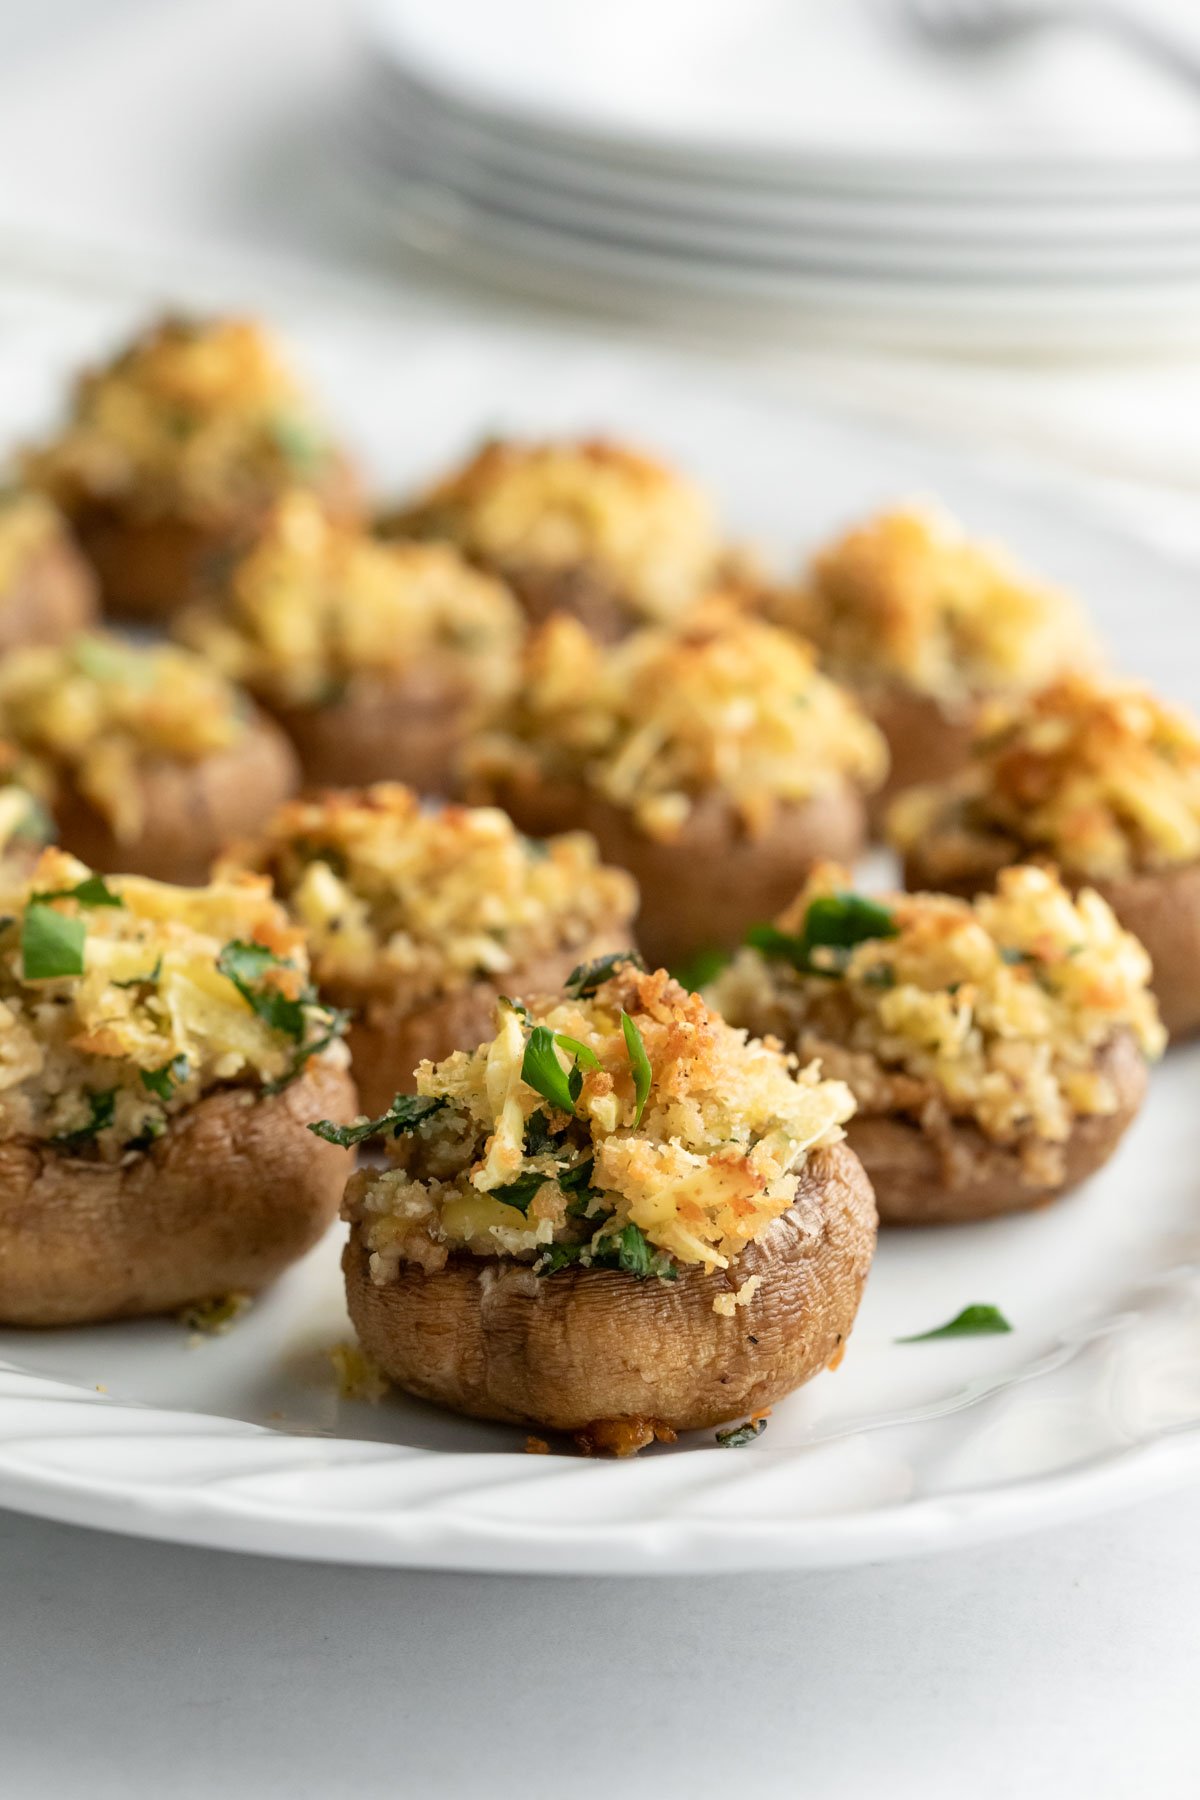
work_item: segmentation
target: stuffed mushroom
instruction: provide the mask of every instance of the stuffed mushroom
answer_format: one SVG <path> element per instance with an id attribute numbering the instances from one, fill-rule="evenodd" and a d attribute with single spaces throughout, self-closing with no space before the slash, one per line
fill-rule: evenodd
<path id="1" fill-rule="evenodd" d="M 1081 614 L 1069 596 L 1016 568 L 999 548 L 971 540 L 948 515 L 931 509 L 908 508 L 887 512 L 855 528 L 819 553 L 799 590 L 775 592 L 766 605 L 774 621 L 800 631 L 814 642 L 829 673 L 856 692 L 888 740 L 892 768 L 881 801 L 910 785 L 950 775 L 964 764 L 982 703 L 994 696 L 1028 694 L 1067 668 L 1093 661 L 1097 653 Z"/>
<path id="2" fill-rule="evenodd" d="M 288 731 L 310 783 L 357 787 L 378 780 L 401 780 L 426 793 L 447 792 L 461 747 L 513 685 L 523 628 L 517 604 L 502 583 L 474 569 L 448 544 L 384 543 L 330 520 L 312 496 L 297 492 L 279 502 L 255 545 L 233 566 L 222 589 L 184 615 L 178 633 L 251 691 Z"/>
<path id="3" fill-rule="evenodd" d="M 98 611 L 98 592 L 94 574 L 74 541 L 60 512 L 45 496 L 30 490 L 16 487 L 0 490 L 0 654 L 22 645 L 59 643 L 91 625 Z"/>
<path id="4" fill-rule="evenodd" d="M 1165 1026 L 1174 1039 L 1200 1031 L 1200 724 L 1137 685 L 1072 676 L 1053 684 L 1024 704 L 995 704 L 983 714 L 968 767 L 953 781 L 915 790 L 897 801 L 888 823 L 893 842 L 904 857 L 907 883 L 969 894 L 991 887 L 1000 869 L 1014 861 L 1041 858 L 1054 862 L 1071 888 L 1088 885 L 1104 896 L 1123 925 L 1143 943 L 1153 964 L 1153 984 Z"/>
<path id="5" fill-rule="evenodd" d="M 534 622 L 560 611 L 575 616 L 598 640 L 615 641 L 640 624 L 677 621 L 722 578 L 727 562 L 709 501 L 701 491 L 674 470 L 626 447 L 598 440 L 551 443 L 492 442 L 408 506 L 379 521 L 384 535 L 444 539 L 510 584 Z"/>
<path id="6" fill-rule="evenodd" d="M 202 659 L 172 646 L 137 647 L 116 638 L 88 634 L 63 646 L 16 650 L 0 663 L 0 728 L 8 769 L 49 811 L 62 844 L 97 870 L 131 872 L 179 882 L 202 882 L 218 850 L 232 838 L 253 831 L 298 785 L 297 761 L 284 733 Z"/>
<path id="7" fill-rule="evenodd" d="M 313 489 L 329 512 L 350 518 L 359 512 L 358 479 L 266 333 L 253 321 L 233 318 L 196 320 L 168 317 L 145 330 L 107 366 L 83 373 L 76 386 L 71 416 L 57 438 L 25 456 L 25 479 L 55 500 L 66 514 L 99 577 L 106 609 L 116 615 L 155 621 L 168 618 L 241 540 L 257 528 L 267 508 L 281 492 L 299 485 Z"/>
<path id="8" fill-rule="evenodd" d="M 736 944 L 748 924 L 784 906 L 813 863 L 824 855 L 850 861 L 865 838 L 865 798 L 885 777 L 887 753 L 881 736 L 850 696 L 818 672 L 810 647 L 725 605 L 711 605 L 684 628 L 642 630 L 606 652 L 573 619 L 553 619 L 531 640 L 519 694 L 466 760 L 468 796 L 502 804 L 523 829 L 537 836 L 574 826 L 590 831 L 607 859 L 632 871 L 642 894 L 638 939 L 651 963 L 676 964 L 704 950 Z"/>
<path id="9" fill-rule="evenodd" d="M 705 1427 L 766 1408 L 842 1356 L 873 1253 L 876 1220 L 870 1185 L 841 1131 L 854 1106 L 844 1084 L 794 1070 L 781 1053 L 734 1030 L 661 971 L 649 975 L 627 964 L 582 971 L 559 997 L 525 1008 L 499 1002 L 494 1036 L 477 1049 L 419 1068 L 416 1096 L 400 1097 L 386 1117 L 344 1130 L 316 1128 L 335 1142 L 355 1141 L 374 1129 L 390 1134 L 395 1167 L 359 1171 L 348 1184 L 344 1210 L 352 1228 L 344 1260 L 350 1311 L 364 1348 L 388 1377 L 410 1392 L 466 1414 L 569 1432 L 648 1420 L 668 1432 Z"/>
<path id="10" fill-rule="evenodd" d="M 488 1034 L 497 998 L 557 990 L 576 963 L 631 946 L 637 887 L 624 871 L 600 865 L 594 844 L 581 832 L 536 843 L 522 837 L 498 809 L 423 808 L 414 792 L 397 785 L 381 785 L 358 792 L 333 792 L 284 806 L 258 841 L 233 850 L 226 870 L 244 866 L 271 875 L 278 895 L 305 933 L 321 994 L 351 1013 L 348 1040 L 362 1105 L 371 1113 L 383 1112 L 394 1093 L 412 1090 L 418 1063 L 441 1060 L 457 1049 L 472 1049 Z"/>
<path id="11" fill-rule="evenodd" d="M 822 868 L 775 925 L 760 927 L 713 987 L 712 998 L 731 1021 L 774 1038 L 850 1086 L 858 1107 L 846 1131 L 875 1188 L 881 1221 L 892 1225 L 967 1221 L 1041 1205 L 1083 1182 L 1111 1156 L 1145 1097 L 1148 1065 L 1166 1041 L 1149 986 L 1149 959 L 1097 893 L 1086 889 L 1073 898 L 1049 870 L 1020 866 L 1003 872 L 997 893 L 970 901 L 929 892 L 868 897 L 850 891 L 842 870 Z"/>
<path id="12" fill-rule="evenodd" d="M 0 952 L 0 1323 L 23 1326 L 56 1326 L 166 1311 L 226 1294 L 256 1291 L 313 1245 L 335 1214 L 350 1162 L 347 1152 L 314 1140 L 306 1127 L 315 1116 L 353 1117 L 356 1101 L 336 1016 L 319 1003 L 307 977 L 302 939 L 270 896 L 269 883 L 248 879 L 183 890 L 133 877 L 102 878 L 65 853 L 47 850 L 26 882 L 4 889 Z"/>

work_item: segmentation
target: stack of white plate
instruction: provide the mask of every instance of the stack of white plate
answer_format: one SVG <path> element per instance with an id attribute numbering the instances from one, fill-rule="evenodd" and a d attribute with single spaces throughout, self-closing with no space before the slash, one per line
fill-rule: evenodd
<path id="1" fill-rule="evenodd" d="M 374 0 L 366 12 L 369 73 L 353 129 L 360 176 L 395 230 L 465 269 L 552 296 L 636 310 L 755 318 L 953 345 L 1088 346 L 1200 338 L 1200 87 L 1093 28 L 1034 33 L 998 52 L 953 53 L 924 41 L 906 21 L 903 0 L 473 0 Z"/>

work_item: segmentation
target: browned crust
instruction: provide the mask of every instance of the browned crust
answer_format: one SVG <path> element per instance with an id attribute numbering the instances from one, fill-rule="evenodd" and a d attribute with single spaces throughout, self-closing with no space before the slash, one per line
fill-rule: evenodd
<path id="1" fill-rule="evenodd" d="M 96 577 L 72 540 L 61 530 L 39 544 L 23 562 L 10 586 L 0 599 L 0 655 L 23 645 L 61 644 L 92 624 L 98 615 L 99 599 Z"/>
<path id="2" fill-rule="evenodd" d="M 882 1225 L 967 1223 L 1044 1206 L 1089 1179 L 1111 1156 L 1142 1105 L 1148 1082 L 1147 1064 L 1130 1033 L 1121 1030 L 1097 1056 L 1097 1066 L 1113 1083 L 1119 1102 L 1114 1113 L 1079 1118 L 1064 1146 L 1062 1178 L 1047 1185 L 1026 1178 L 1018 1150 L 992 1142 L 972 1123 L 954 1122 L 936 1137 L 911 1120 L 894 1115 L 857 1114 L 847 1126 L 847 1140 L 863 1162 L 874 1188 Z"/>
<path id="3" fill-rule="evenodd" d="M 1171 869 L 1141 872 L 1104 881 L 1060 867 L 1061 880 L 1074 892 L 1090 886 L 1107 901 L 1122 926 L 1140 940 L 1152 961 L 1152 987 L 1164 1025 L 1174 1042 L 1200 1032 L 1200 862 Z M 1023 859 L 1010 846 L 980 838 L 974 868 L 967 853 L 969 840 L 957 836 L 952 853 L 943 854 L 935 834 L 927 844 L 912 851 L 904 859 L 904 881 L 909 890 L 935 889 L 968 898 L 992 888 L 1001 869 Z M 1031 850 L 1025 860 L 1047 860 Z"/>
<path id="4" fill-rule="evenodd" d="M 980 703 L 968 701 L 954 707 L 897 683 L 886 687 L 859 692 L 859 699 L 886 739 L 891 760 L 886 785 L 871 799 L 872 824 L 881 826 L 888 803 L 901 791 L 914 785 L 943 780 L 961 770 L 968 761 Z"/>
<path id="5" fill-rule="evenodd" d="M 749 836 L 724 796 L 707 796 L 694 806 L 679 834 L 668 841 L 651 838 L 637 828 L 629 812 L 605 801 L 580 784 L 505 785 L 496 795 L 521 830 L 540 836 L 571 828 L 587 829 L 595 837 L 604 860 L 626 868 L 637 880 L 641 894 L 637 937 L 650 966 L 673 966 L 702 950 L 732 948 L 741 942 L 748 926 L 774 917 L 793 899 L 815 863 L 825 859 L 851 865 L 862 852 L 866 834 L 864 801 L 848 783 L 804 803 L 779 805 L 766 831 Z"/>
<path id="6" fill-rule="evenodd" d="M 336 1005 L 360 1008 L 347 1033 L 354 1075 L 364 1110 L 372 1116 L 385 1112 L 396 1092 L 415 1092 L 414 1072 L 421 1060 L 440 1061 L 456 1050 L 474 1050 L 494 1034 L 494 1008 L 499 995 L 517 998 L 556 993 L 579 962 L 632 946 L 632 932 L 611 932 L 577 946 L 548 953 L 502 976 L 478 979 L 456 991 L 415 1002 L 397 988 L 364 998 L 347 987 L 323 984 L 323 990 Z"/>
<path id="7" fill-rule="evenodd" d="M 185 885 L 205 883 L 217 853 L 232 839 L 253 835 L 282 802 L 295 793 L 299 780 L 298 762 L 285 735 L 272 721 L 260 716 L 236 744 L 193 763 L 163 759 L 145 763 L 138 776 L 144 825 L 137 838 L 118 839 L 107 819 L 77 789 L 65 787 L 53 811 L 62 846 L 97 871 L 134 874 Z"/>
<path id="8" fill-rule="evenodd" d="M 253 538 L 261 520 L 261 508 L 223 522 L 204 525 L 173 514 L 149 518 L 116 504 L 84 500 L 69 511 L 82 550 L 98 576 L 106 615 L 142 623 L 166 623 L 179 609 L 209 588 L 232 557 Z M 317 491 L 332 517 L 354 520 L 361 514 L 361 496 L 357 473 L 347 460 L 339 458 L 332 473 Z"/>
<path id="9" fill-rule="evenodd" d="M 477 724 L 481 705 L 477 694 L 463 679 L 461 671 L 430 661 L 391 681 L 361 679 L 353 683 L 344 699 L 318 706 L 274 707 L 274 713 L 296 748 L 308 786 L 363 787 L 378 781 L 398 780 L 426 795 L 447 796 L 453 792 L 457 762 L 466 739 Z"/>
<path id="10" fill-rule="evenodd" d="M 9 1326 L 54 1327 L 162 1312 L 231 1292 L 256 1292 L 317 1243 L 336 1214 L 353 1155 L 316 1139 L 305 1126 L 321 1116 L 347 1121 L 357 1112 L 354 1086 L 347 1073 L 318 1062 L 276 1097 L 253 1097 L 246 1089 L 213 1092 L 173 1120 L 165 1136 L 126 1166 L 77 1161 L 26 1139 L 0 1144 L 0 1321 Z"/>
<path id="11" fill-rule="evenodd" d="M 870 1185 L 856 1157 L 842 1143 L 810 1156 L 792 1207 L 739 1256 L 735 1269 L 709 1277 L 689 1267 L 671 1284 L 598 1270 L 571 1270 L 543 1279 L 513 1261 L 459 1256 L 434 1276 L 408 1264 L 385 1287 L 372 1284 L 362 1240 L 354 1227 L 343 1260 L 350 1314 L 366 1351 L 398 1386 L 457 1412 L 524 1425 L 574 1431 L 595 1420 L 647 1416 L 675 1430 L 701 1429 L 771 1405 L 838 1358 L 855 1318 L 874 1248 L 876 1217 Z M 756 1294 L 730 1318 L 712 1312 L 713 1297 L 735 1290 L 753 1274 L 763 1277 Z"/>

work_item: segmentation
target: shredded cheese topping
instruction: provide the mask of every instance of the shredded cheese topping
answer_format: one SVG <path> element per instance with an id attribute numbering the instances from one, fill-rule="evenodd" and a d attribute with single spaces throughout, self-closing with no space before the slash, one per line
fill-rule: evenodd
<path id="1" fill-rule="evenodd" d="M 882 781 L 888 757 L 882 737 L 847 693 L 817 671 L 812 647 L 717 601 L 679 631 L 645 628 L 611 649 L 600 648 L 573 620 L 555 618 L 529 640 L 523 683 L 495 731 L 483 739 L 469 759 L 470 775 L 483 784 L 512 775 L 582 780 L 613 805 L 629 810 L 644 833 L 665 839 L 679 833 L 697 799 L 714 792 L 727 796 L 750 831 L 767 828 L 779 802 L 801 802 L 849 783 L 872 789 Z"/>
<path id="2" fill-rule="evenodd" d="M 821 1080 L 815 1066 L 797 1072 L 780 1050 L 746 1037 L 660 971 L 646 975 L 627 963 L 588 998 L 566 998 L 528 1018 L 501 1002 L 494 1041 L 418 1069 L 418 1094 L 445 1102 L 397 1144 L 398 1168 L 360 1171 L 347 1190 L 346 1213 L 363 1229 L 375 1281 L 385 1282 L 403 1259 L 436 1270 L 453 1250 L 522 1258 L 545 1270 L 562 1260 L 608 1267 L 627 1230 L 637 1245 L 679 1264 L 725 1269 L 790 1206 L 808 1152 L 837 1141 L 854 1104 L 842 1082 Z M 526 1047 L 539 1025 L 582 1045 L 578 1094 L 571 1113 L 558 1109 L 522 1077 Z M 649 1063 L 649 1090 L 641 1113 L 623 1012 L 631 1018 Z M 556 1051 L 565 1072 L 576 1049 Z M 525 1211 L 503 1198 L 522 1192 Z M 662 1273 L 662 1261 L 643 1266 L 641 1273 Z"/>
<path id="3" fill-rule="evenodd" d="M 780 618 L 813 639 L 832 673 L 860 688 L 898 683 L 949 704 L 997 692 L 1030 692 L 1070 665 L 1093 660 L 1094 649 L 1080 611 L 1067 595 L 1019 570 L 998 547 L 974 541 L 942 510 L 912 507 L 887 512 L 851 530 L 816 556 L 801 592 L 776 600 Z"/>
<path id="4" fill-rule="evenodd" d="M 142 764 L 160 758 L 194 763 L 238 743 L 251 727 L 252 714 L 243 696 L 201 657 L 168 645 L 136 646 L 115 637 L 86 633 L 64 646 L 32 646 L 11 651 L 0 664 L 0 738 L 7 739 L 15 752 L 14 773 L 46 805 L 53 806 L 62 781 L 74 786 L 108 819 L 118 837 L 133 838 L 143 826 L 137 775 Z"/>
<path id="5" fill-rule="evenodd" d="M 516 603 L 502 583 L 474 569 L 449 545 L 383 542 L 331 520 L 312 495 L 294 491 L 275 505 L 258 540 L 231 573 L 226 591 L 190 610 L 180 622 L 180 633 L 230 676 L 283 704 L 317 704 L 338 696 L 354 676 L 394 676 L 434 666 L 451 671 L 483 701 L 498 698 L 511 687 L 523 627 Z"/>
<path id="6" fill-rule="evenodd" d="M 224 867 L 246 866 L 272 875 L 276 891 L 305 932 L 319 982 L 365 990 L 402 987 L 415 997 L 459 989 L 480 977 L 500 977 L 552 951 L 589 945 L 601 930 L 628 937 L 636 902 L 636 885 L 624 872 L 600 865 L 593 840 L 579 832 L 536 843 L 521 836 L 504 813 L 494 809 L 426 809 L 412 791 L 397 784 L 380 784 L 362 791 L 337 791 L 287 804 L 277 813 L 259 842 L 235 849 Z"/>
<path id="7" fill-rule="evenodd" d="M 221 525 L 257 510 L 285 486 L 327 479 L 337 458 L 323 425 L 267 334 L 254 321 L 234 318 L 191 321 L 168 317 L 143 333 L 106 367 L 85 372 L 77 383 L 72 416 L 58 439 L 25 459 L 26 478 L 58 499 L 69 514 L 88 502 L 114 503 L 143 518 L 178 516 L 203 526 Z"/>
<path id="8" fill-rule="evenodd" d="M 454 542 L 474 559 L 503 573 L 588 571 L 605 581 L 632 611 L 648 621 L 665 622 L 679 617 L 714 581 L 721 550 L 708 497 L 675 471 L 628 448 L 594 439 L 577 443 L 525 444 L 489 442 L 461 468 L 441 480 L 400 517 L 399 526 Z"/>
<path id="9" fill-rule="evenodd" d="M 1129 1031 L 1148 1057 L 1160 1055 L 1166 1040 L 1149 987 L 1150 964 L 1144 949 L 1093 890 L 1072 897 L 1051 871 L 1022 865 L 1002 872 L 997 892 L 968 901 L 932 894 L 892 894 L 881 902 L 895 935 L 869 937 L 845 951 L 813 950 L 817 973 L 794 967 L 786 958 L 744 948 L 714 984 L 713 1000 L 730 1019 L 754 1031 L 776 1033 L 802 1056 L 820 1055 L 825 1067 L 849 1083 L 863 1113 L 901 1111 L 932 1129 L 949 1119 L 971 1120 L 996 1143 L 1063 1143 L 1078 1117 L 1112 1112 L 1118 1097 L 1096 1065 L 1097 1053 L 1120 1031 Z M 813 901 L 847 890 L 846 872 L 828 865 L 819 869 L 778 925 L 785 934 L 801 934 Z"/>
<path id="10" fill-rule="evenodd" d="M 233 1085 L 257 1089 L 285 1081 L 340 1028 L 311 992 L 302 933 L 290 924 L 265 879 L 222 880 L 203 888 L 179 888 L 136 877 L 94 878 L 83 864 L 57 849 L 47 849 L 28 878 L 0 893 L 0 1137 L 49 1140 L 68 1153 L 111 1161 L 160 1137 L 170 1118 L 214 1088 Z M 331 1042 L 322 1055 L 344 1059 L 344 1048 Z M 82 961 L 82 973 L 39 973 L 68 969 Z"/>
<path id="11" fill-rule="evenodd" d="M 1042 691 L 1023 707 L 993 703 L 982 716 L 969 767 L 950 782 L 916 790 L 898 801 L 888 825 L 899 848 L 911 848 L 930 838 L 951 852 L 959 838 L 965 858 L 981 837 L 1012 852 L 1044 851 L 1072 872 L 1099 880 L 1190 863 L 1200 857 L 1200 726 L 1188 715 L 1164 705 L 1145 689 L 1126 683 L 1099 684 L 1083 676 L 1069 676 Z"/>

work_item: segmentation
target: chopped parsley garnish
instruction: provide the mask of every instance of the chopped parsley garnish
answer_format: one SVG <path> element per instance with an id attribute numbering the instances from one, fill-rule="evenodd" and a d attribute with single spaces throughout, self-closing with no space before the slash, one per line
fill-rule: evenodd
<path id="1" fill-rule="evenodd" d="M 723 1428 L 716 1433 L 716 1442 L 719 1447 L 728 1448 L 737 1448 L 744 1447 L 757 1439 L 767 1428 L 767 1419 L 763 1417 L 753 1419 L 739 1426 Z"/>
<path id="2" fill-rule="evenodd" d="M 270 423 L 270 435 L 281 456 L 293 471 L 299 475 L 314 474 L 328 461 L 329 449 L 327 437 L 313 422 L 295 412 L 277 412 Z"/>
<path id="3" fill-rule="evenodd" d="M 316 994 L 307 983 L 295 998 L 263 983 L 271 971 L 295 967 L 262 945 L 235 940 L 224 945 L 217 959 L 217 970 L 229 979 L 258 1016 L 273 1029 L 299 1043 L 304 1037 L 306 1026 L 305 1007 L 315 1003 Z"/>
<path id="4" fill-rule="evenodd" d="M 537 1109 L 526 1122 L 524 1137 L 524 1146 L 525 1154 L 530 1157 L 554 1152 L 558 1147 L 558 1140 L 551 1131 L 547 1114 L 543 1110 Z"/>
<path id="5" fill-rule="evenodd" d="M 363 1118 L 349 1125 L 341 1125 L 327 1119 L 308 1124 L 308 1129 L 323 1140 L 344 1148 L 356 1147 L 374 1136 L 386 1135 L 389 1131 L 395 1139 L 416 1129 L 420 1124 L 447 1104 L 445 1098 L 397 1094 L 386 1113 L 375 1119 Z"/>
<path id="6" fill-rule="evenodd" d="M 951 1338 L 981 1335 L 1008 1334 L 1014 1329 L 995 1305 L 977 1303 L 967 1306 L 955 1317 L 943 1325 L 925 1332 L 897 1339 L 897 1343 L 904 1344 Z"/>
<path id="7" fill-rule="evenodd" d="M 574 1193 L 588 1189 L 594 1167 L 594 1158 L 590 1156 L 557 1175 L 558 1184 L 564 1191 Z"/>
<path id="8" fill-rule="evenodd" d="M 123 643 L 114 642 L 98 636 L 83 636 L 76 640 L 70 651 L 72 661 L 81 673 L 98 682 L 123 682 L 140 687 L 149 687 L 156 677 L 152 658 Z"/>
<path id="9" fill-rule="evenodd" d="M 502 1004 L 517 1015 L 526 1025 L 532 1025 L 532 1016 L 524 1003 L 517 999 L 502 995 L 500 999 Z"/>
<path id="10" fill-rule="evenodd" d="M 37 903 L 63 899 L 72 899 L 82 906 L 95 908 L 104 907 L 122 908 L 125 902 L 110 889 L 102 876 L 92 875 L 74 887 L 37 893 L 31 899 Z"/>
<path id="11" fill-rule="evenodd" d="M 635 950 L 630 949 L 615 953 L 580 964 L 568 975 L 564 990 L 573 998 L 589 998 L 623 966 L 629 966 L 644 972 L 645 962 Z"/>
<path id="12" fill-rule="evenodd" d="M 866 941 L 896 937 L 898 928 L 890 910 L 865 896 L 848 892 L 817 897 L 809 904 L 800 934 L 787 933 L 770 924 L 754 926 L 746 933 L 746 943 L 770 959 L 788 962 L 801 973 L 835 976 L 843 972 L 855 947 Z M 820 949 L 829 953 L 816 963 L 814 953 Z"/>
<path id="13" fill-rule="evenodd" d="M 678 1268 L 667 1252 L 653 1249 L 641 1229 L 632 1222 L 617 1233 L 607 1235 L 589 1244 L 557 1244 L 548 1246 L 539 1258 L 538 1271 L 543 1276 L 553 1275 L 565 1268 L 579 1265 L 586 1258 L 590 1267 L 615 1270 L 629 1274 L 640 1280 L 652 1277 L 672 1282 L 678 1278 Z"/>
<path id="14" fill-rule="evenodd" d="M 161 955 L 156 961 L 152 969 L 143 974 L 122 980 L 117 980 L 112 983 L 114 987 L 125 989 L 157 983 L 161 974 L 162 966 L 162 960 Z"/>
<path id="15" fill-rule="evenodd" d="M 533 1198 L 550 1177 L 540 1171 L 528 1171 L 512 1181 L 486 1191 L 490 1197 L 525 1214 Z"/>
<path id="16" fill-rule="evenodd" d="M 24 911 L 21 930 L 22 976 L 26 981 L 58 979 L 83 974 L 86 925 L 82 918 L 61 913 L 52 906 L 38 901 L 31 901 Z"/>
<path id="17" fill-rule="evenodd" d="M 95 1139 L 98 1134 L 112 1124 L 115 1110 L 116 1089 L 102 1092 L 92 1092 L 88 1094 L 90 1117 L 86 1124 L 72 1131 L 52 1138 L 50 1142 L 55 1149 L 70 1149 L 81 1147 Z"/>
<path id="18" fill-rule="evenodd" d="M 590 1069 L 600 1068 L 599 1059 L 589 1047 L 564 1034 L 554 1033 L 547 1025 L 534 1026 L 526 1043 L 521 1072 L 522 1080 L 560 1111 L 573 1115 L 582 1086 L 581 1064 Z M 555 1047 L 561 1044 L 575 1059 L 569 1074 L 562 1066 Z"/>
<path id="19" fill-rule="evenodd" d="M 633 1124 L 635 1129 L 640 1125 L 652 1082 L 652 1070 L 639 1029 L 631 1017 L 622 1010 L 621 1019 L 623 1032 L 634 1080 L 636 1106 Z"/>
<path id="20" fill-rule="evenodd" d="M 145 1089 L 164 1102 L 169 1100 L 175 1088 L 186 1080 L 189 1072 L 189 1062 L 186 1055 L 180 1054 L 158 1069 L 141 1071 L 140 1078 Z"/>
<path id="21" fill-rule="evenodd" d="M 730 959 L 728 952 L 715 948 L 706 948 L 698 951 L 670 971 L 679 984 L 690 992 L 697 992 L 708 986 L 727 965 Z"/>

